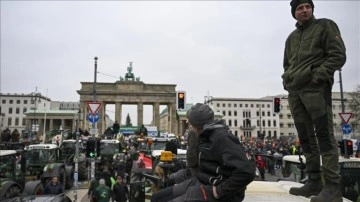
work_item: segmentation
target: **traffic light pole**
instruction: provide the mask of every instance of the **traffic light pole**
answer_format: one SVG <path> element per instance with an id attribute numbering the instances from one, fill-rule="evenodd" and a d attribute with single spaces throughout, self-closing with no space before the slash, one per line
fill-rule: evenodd
<path id="1" fill-rule="evenodd" d="M 96 102 L 96 91 L 97 73 L 97 63 L 98 57 L 95 57 L 94 60 L 95 60 L 94 67 L 94 75 L 93 92 L 93 102 Z M 96 149 L 95 150 L 95 155 L 92 159 L 91 157 L 91 179 L 95 179 L 95 159 L 97 155 L 96 154 Z M 94 143 L 95 147 L 96 148 L 97 148 L 97 141 L 95 141 L 95 133 L 97 129 L 97 126 L 95 122 L 93 122 L 92 125 L 92 139 L 96 142 Z"/>
<path id="2" fill-rule="evenodd" d="M 340 88 L 341 104 L 341 110 L 343 114 L 345 111 L 344 101 L 343 92 L 342 79 L 341 68 L 339 71 L 339 78 Z M 344 151 L 344 158 L 349 158 L 349 155 L 347 153 L 347 148 L 346 141 L 343 141 Z M 345 121 L 342 121 L 341 126 L 344 126 L 342 125 L 347 124 L 343 122 Z M 344 134 L 343 137 L 342 139 L 344 139 Z"/>
<path id="3" fill-rule="evenodd" d="M 80 134 L 79 129 L 79 120 L 80 112 L 77 117 L 76 124 L 76 139 L 75 156 L 75 161 L 74 178 L 74 202 L 77 202 L 78 184 L 78 167 L 79 149 L 79 138 Z"/>

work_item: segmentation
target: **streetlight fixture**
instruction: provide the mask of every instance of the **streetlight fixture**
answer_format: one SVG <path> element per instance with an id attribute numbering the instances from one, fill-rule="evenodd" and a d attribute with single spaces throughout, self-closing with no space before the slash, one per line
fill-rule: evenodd
<path id="1" fill-rule="evenodd" d="M 83 115 L 81 110 L 80 108 L 78 112 L 76 115 L 76 136 L 75 159 L 74 158 L 75 162 L 74 179 L 74 202 L 77 202 L 78 184 L 78 167 L 79 149 L 79 145 L 80 127 L 80 123 L 82 120 Z"/>
<path id="2" fill-rule="evenodd" d="M 35 118 L 35 116 L 37 108 L 37 103 L 41 103 L 41 93 L 37 92 L 37 86 L 35 92 L 32 92 L 31 95 L 31 104 L 34 104 L 33 113 L 33 124 L 31 130 L 32 128 L 31 132 L 32 131 L 30 135 L 30 142 L 33 138 L 32 135 L 36 133 L 38 131 L 37 128 L 37 122 Z"/>
<path id="3" fill-rule="evenodd" d="M 212 101 L 213 97 L 209 95 L 208 96 L 204 96 L 204 104 L 210 104 L 208 103 L 212 104 Z"/>

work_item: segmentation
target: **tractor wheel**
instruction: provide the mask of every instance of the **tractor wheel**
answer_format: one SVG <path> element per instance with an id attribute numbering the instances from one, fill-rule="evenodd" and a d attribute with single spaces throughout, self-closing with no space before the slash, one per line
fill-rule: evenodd
<path id="1" fill-rule="evenodd" d="M 71 171 L 69 179 L 66 179 L 66 181 L 65 188 L 67 189 L 71 189 L 73 187 L 74 183 L 74 172 L 72 168 Z M 68 177 L 68 175 L 65 176 Z"/>
<path id="2" fill-rule="evenodd" d="M 79 180 L 86 180 L 87 178 L 87 170 L 86 161 L 82 161 L 84 162 L 80 162 L 78 165 L 78 168 Z"/>
<path id="3" fill-rule="evenodd" d="M 19 187 L 17 186 L 14 186 L 10 187 L 7 191 L 5 195 L 5 198 L 7 198 L 19 196 L 21 191 Z"/>
<path id="4" fill-rule="evenodd" d="M 59 179 L 60 183 L 62 186 L 63 190 L 65 190 L 66 182 L 66 174 L 64 169 L 62 167 L 59 172 Z"/>

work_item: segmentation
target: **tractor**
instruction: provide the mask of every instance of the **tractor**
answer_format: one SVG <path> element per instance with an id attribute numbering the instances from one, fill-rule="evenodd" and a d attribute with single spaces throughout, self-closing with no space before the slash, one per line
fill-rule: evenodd
<path id="1" fill-rule="evenodd" d="M 73 184 L 73 180 L 74 168 L 72 165 L 67 165 L 63 160 L 62 153 L 57 145 L 51 144 L 39 144 L 35 145 L 29 145 L 26 149 L 25 155 L 26 161 L 26 175 L 33 176 L 37 179 L 41 181 L 44 186 L 50 181 L 52 177 L 57 176 L 59 177 L 59 180 L 62 185 L 64 190 L 66 189 L 72 188 Z"/>
<path id="2" fill-rule="evenodd" d="M 61 145 L 60 148 L 62 154 L 61 156 L 67 166 L 68 165 L 75 167 L 75 159 L 74 159 L 76 151 L 76 140 L 70 139 L 68 140 L 63 140 Z M 79 179 L 82 180 L 86 180 L 87 178 L 87 163 L 86 156 L 83 152 L 85 149 L 83 145 L 81 140 L 79 140 L 79 150 L 78 163 L 78 167 Z"/>
<path id="3" fill-rule="evenodd" d="M 0 198 L 8 198 L 18 196 L 22 193 L 29 195 L 36 195 L 43 194 L 43 187 L 40 180 L 34 180 L 24 175 L 26 171 L 26 159 L 22 157 L 20 153 L 14 150 L 0 150 Z"/>

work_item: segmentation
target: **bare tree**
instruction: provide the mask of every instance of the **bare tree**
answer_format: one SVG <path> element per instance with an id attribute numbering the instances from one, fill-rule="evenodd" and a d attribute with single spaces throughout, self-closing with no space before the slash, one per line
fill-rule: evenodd
<path id="1" fill-rule="evenodd" d="M 350 120 L 350 124 L 351 124 L 353 128 L 353 132 L 355 136 L 360 135 L 359 133 L 360 127 L 360 84 L 356 86 L 354 91 L 350 94 L 351 98 L 351 99 L 349 102 L 349 106 L 353 114 L 352 118 Z"/>

